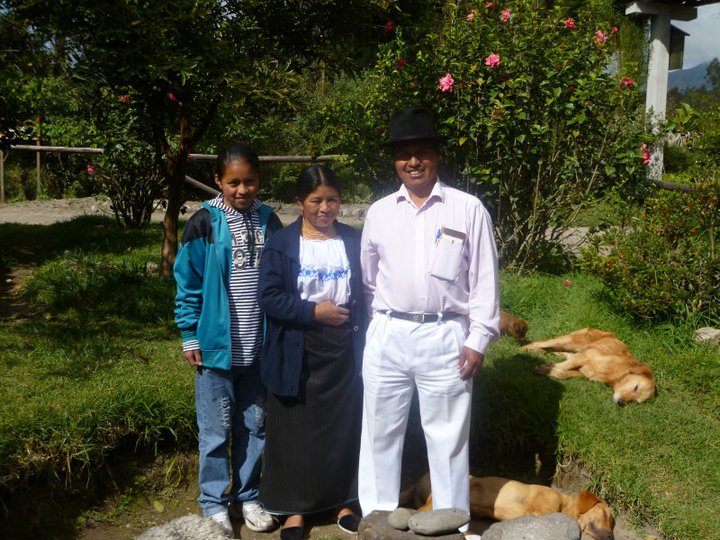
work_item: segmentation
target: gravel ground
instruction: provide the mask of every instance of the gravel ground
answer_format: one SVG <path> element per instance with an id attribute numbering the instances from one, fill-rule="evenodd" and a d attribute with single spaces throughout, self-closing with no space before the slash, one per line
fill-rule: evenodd
<path id="1" fill-rule="evenodd" d="M 82 198 L 51 200 L 25 201 L 9 204 L 0 205 L 0 223 L 16 223 L 32 225 L 47 225 L 58 222 L 65 221 L 84 215 L 102 215 L 112 217 L 113 213 L 108 199 L 99 197 L 86 197 Z M 339 216 L 340 221 L 350 224 L 360 224 L 368 205 L 344 205 Z M 283 205 L 271 202 L 282 221 L 286 224 L 296 219 L 299 214 L 299 207 L 294 204 Z M 185 211 L 180 218 L 187 218 L 200 208 L 200 202 L 190 202 L 185 205 Z M 162 221 L 164 210 L 159 205 L 152 217 L 153 221 Z"/>

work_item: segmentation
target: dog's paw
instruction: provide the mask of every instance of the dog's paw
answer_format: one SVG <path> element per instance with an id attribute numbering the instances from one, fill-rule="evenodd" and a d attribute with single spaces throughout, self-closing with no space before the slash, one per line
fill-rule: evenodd
<path id="1" fill-rule="evenodd" d="M 555 364 L 551 362 L 547 362 L 545 363 L 535 367 L 533 371 L 534 371 L 535 374 L 546 375 L 550 374 Z"/>

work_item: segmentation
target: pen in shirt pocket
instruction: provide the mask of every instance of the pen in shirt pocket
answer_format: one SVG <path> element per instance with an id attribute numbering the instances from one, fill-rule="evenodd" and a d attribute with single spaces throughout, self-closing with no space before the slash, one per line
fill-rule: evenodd
<path id="1" fill-rule="evenodd" d="M 439 241 L 441 236 L 442 236 L 442 232 L 443 228 L 441 227 L 437 230 L 435 238 L 435 247 L 437 247 Z"/>

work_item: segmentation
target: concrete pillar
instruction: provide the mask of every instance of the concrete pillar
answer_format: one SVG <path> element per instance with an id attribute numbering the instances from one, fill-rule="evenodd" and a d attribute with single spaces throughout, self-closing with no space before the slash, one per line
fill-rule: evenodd
<path id="1" fill-rule="evenodd" d="M 655 131 L 665 119 L 666 113 L 669 64 L 670 36 L 671 19 L 668 15 L 660 14 L 651 16 L 651 36 L 646 97 L 646 110 L 650 116 L 653 131 Z M 651 147 L 651 160 L 649 166 L 649 176 L 654 179 L 662 179 L 664 152 L 664 142 L 660 141 Z"/>
<path id="2" fill-rule="evenodd" d="M 638 0 L 627 4 L 625 14 L 630 15 L 637 15 L 648 16 L 651 24 L 651 37 L 646 94 L 646 110 L 651 116 L 651 120 L 654 130 L 665 120 L 666 110 L 669 64 L 670 30 L 672 20 L 679 20 L 688 21 L 697 18 L 697 9 L 690 6 L 653 0 Z M 662 141 L 651 149 L 650 177 L 658 180 L 662 178 L 663 146 Z"/>
<path id="3" fill-rule="evenodd" d="M 651 19 L 651 37 L 646 96 L 646 111 L 652 114 L 654 123 L 662 122 L 665 118 L 666 109 L 669 63 L 670 31 L 671 19 L 666 15 L 653 15 Z"/>

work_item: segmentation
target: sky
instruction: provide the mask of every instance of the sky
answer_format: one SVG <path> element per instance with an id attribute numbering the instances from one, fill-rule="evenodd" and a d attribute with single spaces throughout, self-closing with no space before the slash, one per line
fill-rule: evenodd
<path id="1" fill-rule="evenodd" d="M 708 62 L 715 58 L 720 58 L 720 40 L 718 36 L 720 29 L 720 3 L 698 7 L 698 17 L 692 21 L 672 21 L 672 25 L 690 34 L 685 40 L 683 69 L 688 69 L 702 63 Z"/>

